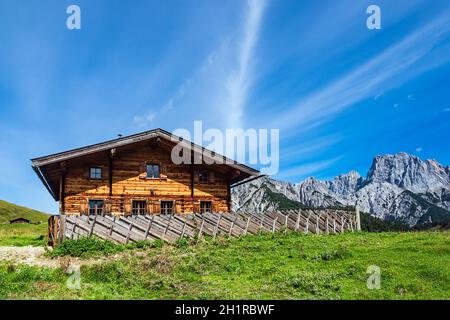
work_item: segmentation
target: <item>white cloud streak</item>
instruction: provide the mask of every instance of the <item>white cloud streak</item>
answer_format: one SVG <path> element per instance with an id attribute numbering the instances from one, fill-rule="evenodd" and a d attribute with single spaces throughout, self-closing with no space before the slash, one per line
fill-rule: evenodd
<path id="1" fill-rule="evenodd" d="M 252 74 L 251 70 L 253 65 L 254 49 L 257 42 L 260 27 L 265 7 L 265 1 L 261 0 L 248 0 L 247 5 L 248 9 L 244 27 L 242 40 L 239 44 L 238 62 L 238 66 L 227 79 L 226 84 L 228 92 L 228 100 L 225 105 L 228 110 L 229 115 L 226 123 L 227 127 L 232 128 L 242 127 L 241 122 L 247 96 L 248 90 L 252 80 Z"/>
<path id="2" fill-rule="evenodd" d="M 303 130 L 308 130 L 328 120 L 340 112 L 360 101 L 372 96 L 379 91 L 384 92 L 419 74 L 448 61 L 450 57 L 443 57 L 438 61 L 430 61 L 421 67 L 409 68 L 417 62 L 431 52 L 437 45 L 448 36 L 450 31 L 449 16 L 448 12 L 424 27 L 410 34 L 400 42 L 390 47 L 365 64 L 358 67 L 344 76 L 299 101 L 295 106 L 284 113 L 274 123 L 274 127 L 285 128 L 299 127 Z"/>

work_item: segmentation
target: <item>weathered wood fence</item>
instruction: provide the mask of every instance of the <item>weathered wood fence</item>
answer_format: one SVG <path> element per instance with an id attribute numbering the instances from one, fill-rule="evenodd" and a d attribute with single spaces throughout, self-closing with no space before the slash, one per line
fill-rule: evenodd
<path id="1" fill-rule="evenodd" d="M 264 214 L 254 214 L 245 212 L 229 213 L 163 214 L 155 214 L 120 216 L 108 215 L 68 215 L 52 216 L 49 220 L 49 245 L 56 245 L 66 239 L 74 239 L 93 236 L 119 243 L 126 243 L 158 239 L 169 242 L 174 242 L 182 238 L 187 238 L 198 242 L 204 235 L 214 238 L 222 236 L 239 237 L 248 234 L 258 235 L 264 233 L 287 232 L 288 230 L 298 232 L 318 234 L 341 233 L 347 231 L 360 231 L 359 211 L 326 209 L 314 210 L 297 209 L 295 210 L 281 210 L 274 212 L 268 212 Z"/>

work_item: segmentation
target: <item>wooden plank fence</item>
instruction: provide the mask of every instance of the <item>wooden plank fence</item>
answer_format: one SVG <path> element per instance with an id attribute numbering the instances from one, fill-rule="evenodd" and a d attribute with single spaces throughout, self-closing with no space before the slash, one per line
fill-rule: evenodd
<path id="1" fill-rule="evenodd" d="M 230 213 L 211 213 L 173 214 L 169 215 L 163 214 L 152 214 L 124 216 L 104 215 L 68 215 L 52 216 L 49 220 L 49 244 L 54 246 L 66 239 L 74 239 L 93 236 L 118 243 L 131 243 L 141 241 L 158 239 L 172 243 L 183 237 L 197 242 L 207 235 L 213 238 L 224 236 L 233 237 L 240 237 L 248 234 L 259 235 L 265 233 L 286 232 L 290 231 L 317 234 L 323 234 L 340 233 L 348 231 L 354 232 L 360 230 L 359 211 L 327 209 L 294 209 L 257 214 L 244 212 Z"/>

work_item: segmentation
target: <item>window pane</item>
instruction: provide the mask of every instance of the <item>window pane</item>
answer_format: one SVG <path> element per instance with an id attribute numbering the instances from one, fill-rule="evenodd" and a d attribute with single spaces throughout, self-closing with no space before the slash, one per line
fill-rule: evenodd
<path id="1" fill-rule="evenodd" d="M 90 178 L 95 179 L 101 179 L 102 171 L 102 169 L 100 168 L 90 168 Z"/>
<path id="2" fill-rule="evenodd" d="M 172 214 L 173 212 L 173 202 L 171 201 L 161 201 L 161 213 L 164 214 Z"/>
<path id="3" fill-rule="evenodd" d="M 145 214 L 145 210 L 146 202 L 144 201 L 133 201 L 132 204 L 132 213 L 135 214 Z"/>
<path id="4" fill-rule="evenodd" d="M 147 178 L 159 178 L 159 165 L 152 164 L 148 164 L 147 167 Z"/>
<path id="5" fill-rule="evenodd" d="M 200 204 L 200 213 L 201 213 L 210 212 L 208 213 L 212 212 L 212 203 L 209 201 L 201 201 Z"/>
<path id="6" fill-rule="evenodd" d="M 101 200 L 89 200 L 89 213 L 92 214 L 102 214 L 103 210 L 103 201 Z"/>
<path id="7" fill-rule="evenodd" d="M 154 165 L 153 168 L 153 177 L 155 178 L 159 178 L 159 165 Z"/>

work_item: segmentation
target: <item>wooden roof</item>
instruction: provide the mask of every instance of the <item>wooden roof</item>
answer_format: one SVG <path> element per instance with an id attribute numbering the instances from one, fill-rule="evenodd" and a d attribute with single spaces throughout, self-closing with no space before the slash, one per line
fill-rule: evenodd
<path id="1" fill-rule="evenodd" d="M 10 223 L 19 221 L 23 221 L 30 222 L 31 220 L 21 217 L 20 217 L 10 220 Z"/>
<path id="2" fill-rule="evenodd" d="M 173 142 L 181 143 L 188 148 L 192 148 L 195 154 L 202 154 L 206 157 L 219 161 L 224 165 L 240 171 L 241 175 L 231 183 L 236 183 L 250 177 L 259 175 L 259 171 L 219 154 L 214 154 L 214 152 L 182 138 L 162 129 L 158 128 L 152 130 L 115 139 L 88 146 L 49 155 L 37 158 L 31 159 L 32 163 L 32 167 L 44 185 L 56 201 L 59 201 L 59 177 L 61 173 L 61 163 L 70 160 L 100 153 L 107 153 L 114 149 L 122 148 L 154 139 L 158 138 Z M 209 151 L 205 155 L 204 151 Z"/>

